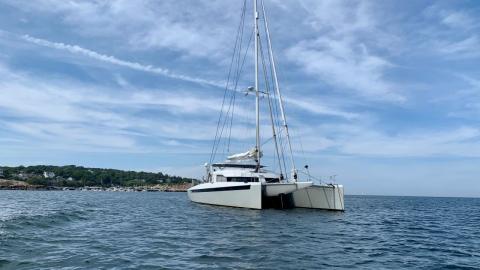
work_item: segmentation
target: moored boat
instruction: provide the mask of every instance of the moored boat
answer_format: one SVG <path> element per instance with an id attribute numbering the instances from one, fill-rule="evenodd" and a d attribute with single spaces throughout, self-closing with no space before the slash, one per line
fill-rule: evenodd
<path id="1" fill-rule="evenodd" d="M 244 3 L 232 61 L 237 63 L 235 71 L 230 65 L 229 74 L 233 74 L 233 87 L 230 83 L 230 75 L 227 81 L 222 107 L 209 163 L 205 164 L 206 172 L 204 182 L 188 189 L 188 197 L 194 202 L 206 204 L 256 209 L 273 208 L 290 208 L 297 207 L 344 211 L 344 194 L 342 185 L 332 184 L 315 184 L 308 178 L 303 180 L 299 179 L 292 145 L 286 118 L 284 106 L 277 75 L 266 14 L 263 0 L 253 0 L 254 42 L 254 80 L 255 86 L 249 87 L 243 92 L 247 96 L 252 93 L 255 97 L 255 146 L 246 152 L 228 155 L 224 162 L 214 162 L 223 137 L 226 134 L 226 145 L 230 146 L 235 103 L 238 84 L 251 39 L 246 46 L 242 46 L 246 13 L 246 0 Z M 260 99 L 266 100 L 268 105 L 264 107 L 272 134 L 263 141 L 260 133 L 261 123 L 260 115 L 262 111 L 260 105 Z M 273 142 L 272 149 L 276 170 L 268 170 L 262 161 L 264 143 Z M 264 84 L 260 85 L 259 76 L 261 72 L 264 77 Z M 259 22 L 263 22 L 263 31 L 261 36 Z"/>

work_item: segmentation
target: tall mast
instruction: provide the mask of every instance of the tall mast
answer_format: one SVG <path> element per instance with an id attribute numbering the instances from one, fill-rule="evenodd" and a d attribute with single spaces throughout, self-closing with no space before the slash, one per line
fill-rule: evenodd
<path id="1" fill-rule="evenodd" d="M 255 80 L 256 102 L 256 171 L 258 172 L 260 168 L 260 160 L 261 156 L 260 143 L 260 115 L 259 92 L 258 70 L 259 50 L 258 52 L 259 47 L 259 39 L 258 18 L 259 20 L 257 9 L 257 0 L 253 0 L 254 4 L 254 23 L 255 45 Z"/>
<path id="2" fill-rule="evenodd" d="M 269 55 L 272 65 L 273 73 L 275 84 L 275 89 L 278 97 L 279 105 L 281 113 L 282 121 L 286 136 L 288 144 L 290 155 L 290 159 L 292 168 L 292 172 L 294 181 L 298 180 L 297 179 L 297 173 L 294 160 L 293 155 L 292 147 L 289 132 L 287 122 L 284 110 L 284 106 L 282 97 L 279 86 L 276 69 L 271 42 L 267 18 L 266 14 L 263 0 L 261 0 L 263 17 L 264 18 L 265 28 L 269 50 Z"/>

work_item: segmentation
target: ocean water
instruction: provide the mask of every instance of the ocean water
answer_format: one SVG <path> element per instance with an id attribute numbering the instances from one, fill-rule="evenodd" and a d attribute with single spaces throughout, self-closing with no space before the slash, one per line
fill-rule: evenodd
<path id="1" fill-rule="evenodd" d="M 320 269 L 324 268 L 389 269 L 409 268 L 422 269 L 480 269 L 480 199 L 460 198 L 394 197 L 372 196 L 345 196 L 346 211 L 342 213 L 307 209 L 279 210 L 251 210 L 201 205 L 189 202 L 185 193 L 120 193 L 110 192 L 0 191 L 0 269 Z"/>

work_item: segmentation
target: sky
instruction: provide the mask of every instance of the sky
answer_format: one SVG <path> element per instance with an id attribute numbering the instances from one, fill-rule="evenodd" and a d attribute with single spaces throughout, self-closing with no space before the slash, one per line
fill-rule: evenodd
<path id="1" fill-rule="evenodd" d="M 203 164 L 209 160 L 243 2 L 239 0 L 222 1 L 206 0 L 112 0 L 26 1 L 0 0 L 0 164 L 6 166 L 45 164 L 82 166 L 163 172 L 200 179 L 204 171 Z M 348 194 L 450 196 L 480 197 L 480 1 L 387 1 L 265 0 L 281 87 L 298 167 L 309 164 L 310 173 L 326 181 L 334 174 Z M 255 134 L 252 125 L 254 106 L 252 96 L 239 95 L 234 118 L 244 124 L 232 127 L 232 151 L 245 151 L 254 144 Z M 249 53 L 239 85 L 243 88 L 253 84 L 253 58 Z M 262 130 L 266 130 L 267 119 L 262 119 Z"/>

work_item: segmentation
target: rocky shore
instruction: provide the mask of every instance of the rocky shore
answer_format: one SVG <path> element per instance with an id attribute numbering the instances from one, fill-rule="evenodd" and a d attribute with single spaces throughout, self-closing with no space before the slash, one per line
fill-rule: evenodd
<path id="1" fill-rule="evenodd" d="M 186 192 L 188 188 L 192 187 L 192 184 L 161 184 L 145 186 L 125 187 L 118 186 L 112 187 L 87 186 L 83 187 L 65 187 L 53 186 L 31 185 L 26 182 L 13 180 L 0 179 L 0 190 L 39 190 L 76 191 L 96 191 L 119 192 Z"/>

